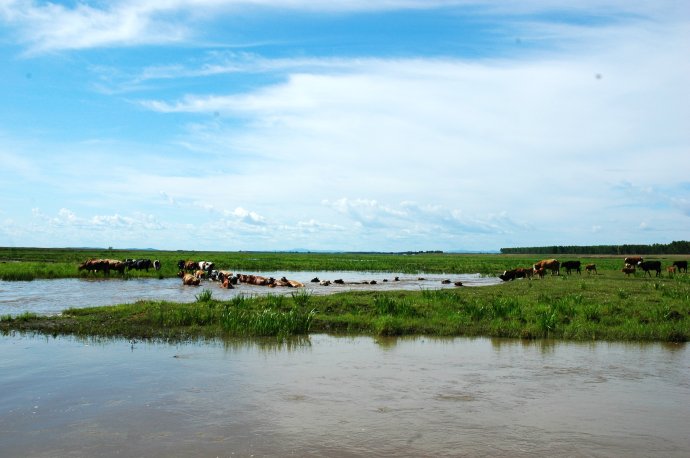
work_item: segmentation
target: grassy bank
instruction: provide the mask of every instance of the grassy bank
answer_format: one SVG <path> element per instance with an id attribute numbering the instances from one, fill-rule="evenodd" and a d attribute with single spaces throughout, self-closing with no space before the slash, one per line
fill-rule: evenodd
<path id="1" fill-rule="evenodd" d="M 207 252 L 173 251 L 61 249 L 24 248 L 0 248 L 0 280 L 27 280 L 49 278 L 76 278 L 94 275 L 77 269 L 78 264 L 89 258 L 110 258 L 122 260 L 129 258 L 159 259 L 163 268 L 158 272 L 152 269 L 148 272 L 132 270 L 127 273 L 127 277 L 173 277 L 177 272 L 177 261 L 182 260 L 212 260 L 218 268 L 235 272 L 286 271 L 357 271 L 390 272 L 413 274 L 418 273 L 478 273 L 495 276 L 507 269 L 530 266 L 545 256 L 537 255 L 462 254 L 436 253 L 394 254 L 378 253 L 309 253 L 243 252 Z M 580 259 L 583 264 L 596 263 L 599 271 L 620 271 L 623 257 L 566 256 L 559 259 Z M 689 257 L 664 256 L 653 258 L 662 260 L 664 266 L 670 265 L 673 259 L 686 259 Z"/>
<path id="2" fill-rule="evenodd" d="M 463 288 L 406 292 L 353 292 L 314 297 L 306 290 L 296 290 L 292 296 L 273 295 L 252 297 L 240 296 L 228 301 L 216 301 L 211 290 L 201 290 L 195 303 L 181 304 L 145 300 L 134 304 L 82 309 L 71 309 L 56 317 L 40 317 L 29 314 L 1 318 L 0 325 L 1 332 L 33 331 L 42 333 L 174 339 L 192 337 L 237 336 L 284 336 L 321 332 L 351 334 L 386 335 L 488 336 L 524 338 L 551 338 L 577 340 L 609 340 L 685 342 L 690 336 L 690 278 L 686 275 L 662 278 L 626 277 L 618 271 L 596 275 L 549 277 L 542 280 L 519 280 L 492 287 Z"/>

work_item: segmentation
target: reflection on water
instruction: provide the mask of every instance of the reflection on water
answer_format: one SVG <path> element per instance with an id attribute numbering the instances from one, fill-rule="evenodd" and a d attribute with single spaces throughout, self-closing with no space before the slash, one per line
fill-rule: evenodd
<path id="1" fill-rule="evenodd" d="M 687 433 L 690 412 L 690 352 L 687 345 L 601 343 L 575 343 L 489 339 L 372 338 L 317 335 L 289 342 L 232 340 L 169 345 L 121 340 L 100 341 L 13 335 L 0 338 L 0 456 L 530 456 L 689 456 L 690 438 Z"/>
<path id="2" fill-rule="evenodd" d="M 204 281 L 200 287 L 183 286 L 178 278 L 157 279 L 141 278 L 124 280 L 120 279 L 104 279 L 72 279 L 38 280 L 27 282 L 12 282 L 0 281 L 0 315 L 18 315 L 25 312 L 31 312 L 43 315 L 55 315 L 67 308 L 73 308 L 131 303 L 141 300 L 160 300 L 180 302 L 194 302 L 196 296 L 205 288 L 210 289 L 214 297 L 221 300 L 230 299 L 240 294 L 250 295 L 267 294 L 290 294 L 296 290 L 289 288 L 272 288 L 243 284 L 232 290 L 220 288 L 217 282 Z M 502 282 L 495 277 L 485 277 L 478 274 L 446 275 L 439 274 L 425 275 L 422 280 L 417 276 L 390 273 L 352 272 L 313 272 L 258 272 L 257 274 L 269 277 L 280 278 L 284 276 L 303 282 L 308 290 L 315 294 L 329 294 L 350 290 L 409 290 L 454 288 L 454 284 L 447 285 L 440 283 L 446 279 L 460 281 L 466 286 L 482 286 L 496 284 Z M 322 279 L 343 279 L 348 284 L 324 286 L 309 282 L 315 277 Z M 365 280 L 376 280 L 376 285 L 362 284 Z M 394 277 L 399 277 L 399 281 L 393 281 Z"/>

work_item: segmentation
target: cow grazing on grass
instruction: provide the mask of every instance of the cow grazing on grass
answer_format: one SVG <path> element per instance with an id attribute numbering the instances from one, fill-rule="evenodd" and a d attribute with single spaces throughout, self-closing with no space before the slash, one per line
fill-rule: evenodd
<path id="1" fill-rule="evenodd" d="M 566 274 L 570 275 L 572 270 L 576 270 L 578 274 L 581 274 L 581 261 L 577 260 L 573 260 L 575 261 L 565 261 L 561 263 L 561 267 L 566 269 Z"/>
<path id="2" fill-rule="evenodd" d="M 630 256 L 625 258 L 624 259 L 624 264 L 637 265 L 644 260 L 641 256 Z"/>
<path id="3" fill-rule="evenodd" d="M 545 269 L 542 267 L 538 268 L 534 268 L 533 270 L 533 274 L 538 276 L 541 279 L 543 279 L 545 275 Z"/>
<path id="4" fill-rule="evenodd" d="M 659 277 L 661 276 L 661 261 L 642 261 L 638 263 L 638 267 L 640 268 L 647 274 L 651 277 L 650 271 L 656 271 L 656 276 Z"/>
<path id="5" fill-rule="evenodd" d="M 677 271 L 677 267 L 674 265 L 670 266 L 668 266 L 667 269 L 666 269 L 669 275 L 669 277 L 673 277 L 673 276 L 676 272 Z"/>
<path id="6" fill-rule="evenodd" d="M 595 264 L 587 264 L 585 267 L 586 272 L 589 274 L 590 274 L 593 272 L 598 275 L 597 269 Z"/>
<path id="7" fill-rule="evenodd" d="M 145 270 L 148 272 L 149 269 L 154 267 L 153 262 L 149 259 L 127 259 L 124 261 L 128 271 L 133 269 L 138 270 Z"/>
<path id="8" fill-rule="evenodd" d="M 90 273 L 93 272 L 94 274 L 102 271 L 106 276 L 109 275 L 111 270 L 116 271 L 121 274 L 125 273 L 126 264 L 122 261 L 110 259 L 90 259 L 79 265 L 78 270 L 86 270 Z"/>
<path id="9" fill-rule="evenodd" d="M 551 270 L 552 275 L 560 275 L 560 262 L 555 259 L 545 259 L 547 260 L 542 260 L 534 264 L 533 268 L 535 271 L 541 268 Z"/>
<path id="10" fill-rule="evenodd" d="M 635 273 L 636 270 L 635 265 L 629 264 L 625 264 L 625 265 L 622 270 L 626 275 L 626 277 L 630 275 Z"/>
<path id="11" fill-rule="evenodd" d="M 673 262 L 673 266 L 676 267 L 678 272 L 683 272 L 687 273 L 687 267 L 688 263 L 685 259 L 684 261 L 675 261 Z"/>

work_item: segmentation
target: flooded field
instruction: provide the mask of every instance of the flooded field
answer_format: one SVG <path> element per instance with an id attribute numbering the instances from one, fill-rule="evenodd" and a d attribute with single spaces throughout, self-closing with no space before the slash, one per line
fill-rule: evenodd
<path id="1" fill-rule="evenodd" d="M 57 314 L 68 307 L 83 307 L 131 303 L 144 299 L 183 302 L 193 302 L 196 296 L 205 288 L 210 289 L 214 297 L 220 299 L 229 299 L 239 294 L 251 295 L 262 294 L 289 294 L 295 290 L 287 287 L 273 288 L 242 284 L 231 290 L 220 288 L 218 283 L 204 280 L 200 287 L 183 286 L 179 278 L 153 279 L 133 279 L 125 280 L 112 278 L 108 279 L 65 279 L 10 282 L 0 281 L 0 315 L 16 315 L 26 312 L 48 315 Z M 358 290 L 407 290 L 434 289 L 446 287 L 455 288 L 453 284 L 441 284 L 443 280 L 461 281 L 464 286 L 480 286 L 493 285 L 501 282 L 498 278 L 482 276 L 478 274 L 448 275 L 438 274 L 415 276 L 396 273 L 344 272 L 258 272 L 254 274 L 277 278 L 285 277 L 303 282 L 313 294 L 330 294 L 341 291 Z M 343 279 L 347 284 L 332 284 L 326 287 L 309 281 L 316 277 L 323 280 Z M 362 282 L 376 280 L 374 285 Z"/>
<path id="2" fill-rule="evenodd" d="M 552 342 L 457 338 L 451 339 L 412 338 L 383 340 L 316 335 L 287 344 L 242 341 L 194 343 L 172 345 L 113 340 L 99 341 L 14 335 L 0 338 L 0 456 L 149 456 L 335 456 L 650 456 L 683 457 L 690 455 L 690 402 L 690 352 L 687 345 Z"/>

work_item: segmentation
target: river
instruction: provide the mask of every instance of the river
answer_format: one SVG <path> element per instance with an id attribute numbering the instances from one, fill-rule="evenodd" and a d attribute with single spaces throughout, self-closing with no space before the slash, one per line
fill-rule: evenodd
<path id="1" fill-rule="evenodd" d="M 191 456 L 299 456 L 303 457 L 458 456 L 532 457 L 537 456 L 690 457 L 690 352 L 686 344 L 583 343 L 475 338 L 411 338 L 383 339 L 316 335 L 289 342 L 234 340 L 170 344 L 121 340 L 98 340 L 13 334 L 0 337 L 0 457 L 106 456 L 186 457 Z"/>
<path id="2" fill-rule="evenodd" d="M 0 316 L 9 315 L 15 316 L 25 312 L 30 312 L 42 315 L 54 315 L 69 307 L 78 308 L 136 302 L 140 300 L 162 300 L 178 302 L 193 302 L 203 289 L 210 289 L 215 299 L 230 299 L 236 295 L 287 294 L 294 292 L 294 288 L 272 288 L 242 284 L 231 290 L 220 288 L 218 283 L 204 280 L 200 287 L 183 286 L 179 278 L 154 279 L 150 278 L 126 279 L 71 279 L 60 279 L 24 281 L 0 281 Z M 303 282 L 307 290 L 314 294 L 329 294 L 351 290 L 409 290 L 455 288 L 454 282 L 461 281 L 464 286 L 486 286 L 501 283 L 501 279 L 477 274 L 431 274 L 413 275 L 397 273 L 345 272 L 256 272 L 254 274 L 277 278 L 285 277 Z M 332 284 L 326 287 L 310 281 L 316 277 L 323 280 L 343 279 L 345 284 Z M 443 284 L 442 280 L 451 280 L 452 284 Z M 365 283 L 373 280 L 375 284 Z"/>

